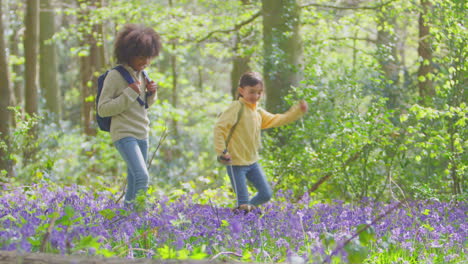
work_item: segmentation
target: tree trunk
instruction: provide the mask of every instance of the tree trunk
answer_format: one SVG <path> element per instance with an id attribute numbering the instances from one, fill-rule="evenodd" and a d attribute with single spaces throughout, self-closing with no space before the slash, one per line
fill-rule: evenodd
<path id="1" fill-rule="evenodd" d="M 39 0 L 29 0 L 26 7 L 25 22 L 26 29 L 24 38 L 25 60 L 25 78 L 26 82 L 25 87 L 25 110 L 29 115 L 37 114 L 38 110 L 38 54 L 39 46 L 38 48 L 39 34 Z"/>
<path id="2" fill-rule="evenodd" d="M 92 79 L 91 83 L 93 84 L 90 90 L 93 96 L 97 93 L 97 79 L 100 73 L 104 72 L 106 67 L 105 51 L 105 47 L 103 41 L 100 41 L 99 38 L 104 38 L 104 27 L 101 23 L 97 25 L 93 26 L 93 32 L 97 33 L 98 38 L 93 38 L 92 40 L 93 44 L 91 46 L 89 64 L 90 62 L 90 70 L 92 75 Z M 95 101 L 93 101 L 89 110 L 91 115 L 90 119 L 92 123 L 96 123 L 95 116 Z M 95 135 L 97 131 L 96 126 L 89 126 L 87 131 L 85 133 L 88 135 Z M 95 2 L 96 5 L 100 7 L 103 2 L 100 0 Z"/>
<path id="3" fill-rule="evenodd" d="M 24 109 L 24 64 L 16 62 L 12 66 L 10 78 L 12 92 L 11 93 L 11 105 L 16 106 L 20 106 L 22 112 Z M 7 23 L 3 25 L 11 31 L 10 37 L 7 44 L 9 48 L 9 56 L 15 56 L 19 58 L 24 56 L 20 52 L 20 47 L 22 39 L 22 35 L 24 32 L 22 24 L 14 23 Z M 11 11 L 9 15 L 6 14 L 6 21 L 11 21 L 17 17 L 19 10 L 24 9 L 24 6 L 20 7 L 18 3 L 7 3 L 7 10 L 15 10 L 16 12 L 12 13 Z M 11 114 L 12 121 L 12 127 L 16 127 L 15 120 L 15 116 L 13 112 Z"/>
<path id="4" fill-rule="evenodd" d="M 90 33 L 85 33 L 82 45 L 89 47 L 89 55 L 80 58 L 81 97 L 82 102 L 81 115 L 82 125 L 84 133 L 91 136 L 96 134 L 96 126 L 92 125 L 95 119 L 95 101 L 88 99 L 93 97 L 96 93 L 97 85 L 97 76 L 104 68 L 106 63 L 105 62 L 104 50 L 103 41 L 98 40 L 102 37 L 103 29 L 102 23 L 97 25 L 93 25 Z M 102 5 L 102 0 L 92 0 L 87 1 L 86 8 L 100 8 Z M 84 22 L 89 13 L 89 9 L 82 10 L 81 18 L 81 22 Z M 82 4 L 82 0 L 78 1 Z"/>
<path id="5" fill-rule="evenodd" d="M 92 84 L 92 72 L 90 60 L 90 56 L 84 56 L 80 58 L 80 68 L 81 90 L 81 100 L 82 104 L 81 111 L 81 117 L 83 132 L 87 135 L 93 135 L 91 124 L 92 116 L 92 112 L 94 104 L 87 99 L 92 95 L 92 85 L 91 87 L 88 85 Z"/>
<path id="6" fill-rule="evenodd" d="M 397 108 L 400 103 L 401 92 L 399 86 L 399 68 L 397 42 L 397 38 L 394 32 L 395 29 L 396 19 L 392 12 L 391 7 L 387 6 L 385 11 L 380 10 L 378 14 L 377 50 L 377 57 L 386 80 L 385 84 L 384 96 L 388 98 L 387 105 L 388 110 Z"/>
<path id="7" fill-rule="evenodd" d="M 236 100 L 239 81 L 241 75 L 250 69 L 248 64 L 250 60 L 250 56 L 245 55 L 239 53 L 239 45 L 249 45 L 249 43 L 243 42 L 242 37 L 238 31 L 235 36 L 235 40 L 233 52 L 234 53 L 233 62 L 233 66 L 231 72 L 231 93 L 234 101 Z"/>
<path id="8" fill-rule="evenodd" d="M 61 116 L 60 92 L 57 77 L 57 61 L 56 46 L 54 42 L 50 42 L 55 32 L 55 17 L 51 0 L 41 0 L 40 21 L 40 85 L 41 89 L 44 93 L 45 101 L 45 107 L 48 112 L 50 120 L 57 122 L 60 120 Z"/>
<path id="9" fill-rule="evenodd" d="M 6 143 L 6 148 L 3 148 L 0 144 L 0 176 L 2 169 L 6 171 L 8 176 L 14 177 L 12 161 L 8 158 L 9 140 L 11 121 L 11 114 L 7 107 L 11 105 L 12 99 L 12 93 L 11 89 L 8 62 L 8 57 L 6 52 L 1 52 L 0 55 L 0 122 L 0 142 L 2 141 Z M 6 28 L 3 23 L 3 14 L 2 1 L 0 0 L 0 50 L 6 51 L 5 37 L 4 34 Z"/>
<path id="10" fill-rule="evenodd" d="M 23 79 L 24 73 L 24 67 L 20 64 L 16 63 L 12 65 L 12 71 L 14 74 L 12 81 L 12 86 L 13 94 L 12 94 L 15 107 L 16 106 L 20 106 L 22 111 L 24 108 L 24 77 Z M 15 32 L 11 34 L 9 42 L 10 51 L 10 55 L 20 57 L 24 56 L 20 53 L 19 45 L 21 38 L 20 33 L 14 29 L 11 29 Z M 13 122 L 14 125 L 14 119 Z"/>
<path id="11" fill-rule="evenodd" d="M 430 27 L 426 18 L 428 16 L 431 5 L 430 1 L 426 0 L 421 0 L 421 6 L 422 10 L 419 16 L 419 39 L 418 54 L 421 59 L 420 65 L 418 71 L 418 84 L 420 100 L 420 104 L 425 105 L 429 105 L 433 98 L 435 94 L 434 86 L 432 79 L 429 75 L 435 71 L 432 64 L 432 53 L 431 44 Z"/>
<path id="12" fill-rule="evenodd" d="M 172 51 L 170 54 L 170 59 L 172 78 L 172 106 L 177 109 L 178 101 L 178 83 L 177 62 L 176 52 L 177 48 L 177 39 L 171 39 L 170 42 L 171 43 Z M 175 138 L 178 138 L 179 133 L 178 132 L 178 123 L 176 119 L 172 119 L 172 128 L 173 134 Z M 169 0 L 169 7 L 172 8 L 173 6 L 173 1 Z"/>
<path id="13" fill-rule="evenodd" d="M 38 103 L 39 99 L 38 92 L 38 62 L 39 40 L 39 0 L 29 0 L 26 5 L 25 24 L 24 46 L 25 54 L 25 112 L 31 116 L 37 115 L 38 111 Z M 38 150 L 36 145 L 34 144 L 23 151 L 23 164 L 26 165 L 34 162 L 36 157 L 35 157 Z M 38 127 L 36 125 L 31 128 L 29 136 L 30 138 L 30 142 L 35 142 L 38 136 Z"/>
<path id="14" fill-rule="evenodd" d="M 177 48 L 176 41 L 174 38 L 172 45 L 172 52 L 170 56 L 171 65 L 172 81 L 172 106 L 177 109 L 178 99 L 178 82 L 177 63 L 177 59 L 175 53 Z M 173 118 L 172 123 L 172 130 L 176 138 L 178 135 L 178 127 L 177 120 Z"/>
<path id="15" fill-rule="evenodd" d="M 300 18 L 300 9 L 295 0 L 262 0 L 263 30 L 264 56 L 264 80 L 266 92 L 266 109 L 272 112 L 282 112 L 286 111 L 284 98 L 289 92 L 292 86 L 297 86 L 301 77 L 301 64 L 302 46 L 299 32 Z"/>

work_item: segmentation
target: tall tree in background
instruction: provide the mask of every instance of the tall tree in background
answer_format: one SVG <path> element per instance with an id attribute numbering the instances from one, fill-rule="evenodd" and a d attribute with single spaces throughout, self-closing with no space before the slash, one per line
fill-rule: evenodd
<path id="1" fill-rule="evenodd" d="M 176 57 L 178 40 L 177 38 L 173 38 L 169 40 L 169 41 L 171 49 L 170 50 L 170 60 L 172 79 L 172 98 L 171 103 L 174 108 L 177 108 L 178 104 L 178 92 L 179 94 L 178 87 L 178 80 L 179 76 L 178 74 L 177 55 Z M 177 138 L 179 134 L 178 129 L 178 123 L 175 117 L 172 121 L 172 125 L 171 129 L 173 133 L 173 135 Z M 172 0 L 168 0 L 169 7 L 173 9 L 173 2 Z"/>
<path id="2" fill-rule="evenodd" d="M 11 115 L 7 107 L 11 105 L 12 101 L 12 93 L 11 89 L 9 71 L 8 62 L 8 58 L 6 52 L 1 52 L 0 56 L 0 125 L 0 171 L 5 170 L 9 176 L 13 176 L 13 167 L 10 161 L 7 157 L 8 144 L 9 140 L 8 137 L 10 133 L 11 119 Z M 5 30 L 3 22 L 3 5 L 1 0 L 0 1 L 0 50 L 6 51 L 5 38 L 4 34 Z"/>
<path id="3" fill-rule="evenodd" d="M 25 60 L 25 78 L 26 82 L 25 87 L 25 109 L 28 114 L 32 115 L 38 113 L 38 100 L 39 102 L 38 93 L 38 54 L 39 48 L 38 44 L 39 40 L 39 0 L 28 0 L 26 5 L 25 24 L 26 29 L 24 38 Z"/>
<path id="4" fill-rule="evenodd" d="M 236 32 L 234 38 L 233 57 L 232 61 L 231 80 L 231 93 L 234 100 L 236 99 L 237 91 L 239 80 L 242 74 L 250 69 L 249 64 L 248 66 L 250 60 L 250 56 L 241 52 L 240 46 L 249 44 L 244 43 L 240 32 Z"/>
<path id="5" fill-rule="evenodd" d="M 231 93 L 234 100 L 236 99 L 239 80 L 242 74 L 250 70 L 249 63 L 252 56 L 243 51 L 242 47 L 247 48 L 251 46 L 253 39 L 248 35 L 252 34 L 252 30 L 248 30 L 244 32 L 239 28 L 235 33 L 234 38 L 233 55 L 231 75 Z M 262 13 L 256 13 L 252 18 L 248 20 L 248 24 L 249 23 Z M 251 3 L 247 0 L 242 0 L 242 4 L 244 7 Z"/>
<path id="6" fill-rule="evenodd" d="M 8 26 L 11 31 L 8 42 L 10 56 L 19 58 L 23 56 L 20 49 L 21 42 L 24 34 L 24 26 L 23 21 L 17 19 L 20 17 L 24 17 L 24 7 L 21 2 L 9 2 L 9 16 L 7 16 L 7 21 L 10 21 Z M 25 88 L 24 81 L 24 64 L 17 61 L 12 63 L 12 73 L 11 77 L 14 101 L 14 106 L 21 106 L 20 111 L 24 111 L 24 92 Z M 15 121 L 13 118 L 13 126 Z"/>
<path id="7" fill-rule="evenodd" d="M 433 57 L 432 52 L 431 41 L 430 28 L 428 20 L 429 11 L 430 11 L 431 4 L 429 0 L 421 0 L 421 8 L 419 16 L 419 40 L 418 53 L 420 60 L 420 64 L 417 75 L 418 75 L 418 84 L 420 100 L 421 104 L 425 105 L 429 105 L 435 95 L 434 87 L 431 75 L 434 71 L 432 57 Z"/>
<path id="8" fill-rule="evenodd" d="M 398 58 L 397 37 L 395 33 L 396 21 L 396 10 L 390 5 L 379 8 L 377 15 L 377 57 L 384 75 L 386 84 L 384 92 L 384 96 L 388 98 L 387 105 L 389 109 L 397 108 L 400 102 L 401 90 L 400 92 L 399 70 L 400 70 Z"/>
<path id="9" fill-rule="evenodd" d="M 39 98 L 38 93 L 38 62 L 39 40 L 39 0 L 29 0 L 26 5 L 25 22 L 24 48 L 25 54 L 25 112 L 31 116 L 37 115 Z M 37 141 L 38 133 L 38 126 L 34 124 L 28 136 L 31 143 L 32 143 L 30 147 L 24 150 L 23 155 L 23 165 L 27 165 L 33 163 L 38 149 Z"/>
<path id="10" fill-rule="evenodd" d="M 95 101 L 90 99 L 95 95 L 96 86 L 98 73 L 101 72 L 105 65 L 104 47 L 101 35 L 103 31 L 102 24 L 93 24 L 90 29 L 88 28 L 81 29 L 84 31 L 83 34 L 82 46 L 87 48 L 88 52 L 80 57 L 81 98 L 82 103 L 81 112 L 81 118 L 83 130 L 86 135 L 94 135 L 96 132 L 96 128 L 92 124 L 95 114 Z M 83 23 L 88 20 L 90 14 L 90 10 L 94 10 L 98 8 L 102 7 L 102 0 L 77 0 L 80 7 L 80 21 Z"/>
<path id="11" fill-rule="evenodd" d="M 290 90 L 291 86 L 298 86 L 301 76 L 301 66 L 300 64 L 302 52 L 302 46 L 299 32 L 300 20 L 300 9 L 295 0 L 262 0 L 263 30 L 264 58 L 264 81 L 266 88 L 266 108 L 272 112 L 283 112 L 285 109 L 285 103 L 284 98 Z"/>
<path id="12" fill-rule="evenodd" d="M 51 39 L 55 32 L 55 17 L 53 7 L 50 0 L 42 0 L 40 7 L 40 63 L 40 86 L 42 91 L 43 91 L 46 102 L 46 108 L 52 116 L 50 117 L 56 122 L 59 120 L 61 115 L 60 94 L 57 78 L 57 62 L 56 45 Z"/>

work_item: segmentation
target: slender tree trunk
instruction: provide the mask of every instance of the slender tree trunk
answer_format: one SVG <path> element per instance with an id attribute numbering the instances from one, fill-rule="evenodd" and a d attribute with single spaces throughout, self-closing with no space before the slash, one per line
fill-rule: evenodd
<path id="1" fill-rule="evenodd" d="M 37 70 L 38 66 L 39 38 L 39 0 L 28 0 L 26 6 L 26 15 L 25 20 L 26 30 L 24 36 L 25 74 L 24 72 L 26 85 L 24 90 L 25 94 L 25 107 L 26 113 L 32 116 L 36 115 L 40 109 L 38 105 L 39 99 L 38 74 Z M 37 151 L 37 146 L 34 144 L 23 151 L 23 164 L 26 165 L 34 162 Z M 38 136 L 38 127 L 36 125 L 32 127 L 28 136 L 31 143 L 35 142 Z"/>
<path id="2" fill-rule="evenodd" d="M 94 103 L 87 99 L 94 94 L 92 94 L 93 88 L 92 84 L 93 74 L 91 64 L 91 56 L 92 36 L 92 32 L 83 32 L 82 46 L 88 47 L 89 51 L 89 55 L 79 57 L 80 64 L 81 96 L 81 125 L 83 129 L 84 134 L 89 135 L 93 135 L 91 124 L 92 116 L 92 112 Z M 86 1 L 85 5 L 81 5 L 86 9 L 80 9 L 81 13 L 79 17 L 80 23 L 85 23 L 89 11 L 88 9 L 92 2 Z M 78 4 L 85 2 L 81 0 L 78 0 Z"/>
<path id="3" fill-rule="evenodd" d="M 177 109 L 178 103 L 178 83 L 177 62 L 176 52 L 177 48 L 177 39 L 172 39 L 171 41 L 170 39 L 172 50 L 172 51 L 170 55 L 170 59 L 172 78 L 172 106 Z M 178 125 L 177 120 L 173 119 L 172 122 L 172 127 L 173 135 L 177 138 L 179 133 L 178 132 Z M 172 8 L 173 6 L 173 1 L 169 0 L 169 7 Z"/>
<path id="4" fill-rule="evenodd" d="M 95 102 L 88 99 L 93 97 L 96 93 L 97 79 L 98 73 L 104 70 L 105 64 L 104 46 L 100 44 L 103 43 L 102 39 L 103 28 L 102 24 L 92 25 L 91 32 L 84 34 L 82 45 L 89 47 L 89 55 L 80 58 L 81 95 L 82 104 L 81 113 L 81 117 L 83 130 L 86 135 L 96 135 L 96 126 L 92 125 L 95 119 Z M 86 0 L 85 10 L 82 10 L 81 18 L 81 22 L 84 22 L 89 12 L 89 8 L 98 8 L 102 7 L 102 0 Z M 84 1 L 78 0 L 79 4 Z"/>
<path id="5" fill-rule="evenodd" d="M 262 0 L 263 30 L 264 56 L 264 81 L 266 88 L 266 109 L 272 112 L 282 112 L 286 110 L 284 98 L 289 92 L 292 86 L 297 86 L 301 77 L 301 64 L 302 46 L 299 32 L 300 20 L 300 8 L 295 0 Z"/>
<path id="6" fill-rule="evenodd" d="M 81 90 L 81 100 L 82 104 L 81 111 L 81 117 L 83 132 L 87 135 L 91 135 L 93 134 L 91 125 L 92 115 L 91 113 L 93 109 L 94 104 L 86 99 L 92 96 L 92 86 L 89 85 L 92 84 L 92 71 L 90 61 L 90 56 L 84 56 L 80 58 L 80 68 Z"/>
<path id="7" fill-rule="evenodd" d="M 200 92 L 203 92 L 203 84 L 204 86 L 203 79 L 203 66 L 201 61 L 199 59 L 199 64 L 197 68 L 198 81 L 197 86 Z"/>
<path id="8" fill-rule="evenodd" d="M 26 5 L 25 24 L 24 46 L 25 54 L 25 112 L 31 116 L 38 114 L 38 103 L 39 99 L 38 92 L 38 62 L 39 40 L 39 0 L 29 0 Z M 36 145 L 34 144 L 23 151 L 23 164 L 25 165 L 35 162 L 36 154 L 38 150 Z M 30 142 L 34 143 L 38 136 L 38 128 L 36 124 L 31 129 L 29 136 Z"/>
<path id="9" fill-rule="evenodd" d="M 10 83 L 10 79 L 8 63 L 8 57 L 6 52 L 0 52 L 0 123 L 0 142 L 6 143 L 4 146 L 0 145 L 0 175 L 4 169 L 10 177 L 14 176 L 12 161 L 8 157 L 8 151 L 10 144 L 9 145 L 10 140 L 9 140 L 11 121 L 11 114 L 7 107 L 11 105 L 12 99 L 12 92 Z M 5 37 L 4 34 L 6 28 L 3 23 L 3 4 L 1 0 L 0 1 L 0 50 L 6 51 Z"/>
<path id="10" fill-rule="evenodd" d="M 235 36 L 235 40 L 233 52 L 234 53 L 233 62 L 233 66 L 231 72 L 231 93 L 234 100 L 236 99 L 238 86 L 241 75 L 250 69 L 248 64 L 250 60 L 250 56 L 245 55 L 239 53 L 239 46 L 242 45 L 249 45 L 249 43 L 246 43 L 242 41 L 242 37 L 238 31 Z"/>
<path id="11" fill-rule="evenodd" d="M 420 65 L 418 71 L 418 86 L 419 90 L 420 102 L 423 105 L 429 105 L 433 98 L 435 94 L 433 82 L 430 74 L 434 72 L 434 69 L 432 65 L 432 53 L 431 44 L 430 27 L 428 22 L 426 18 L 428 16 L 431 5 L 430 1 L 426 0 L 421 0 L 421 6 L 422 10 L 419 16 L 419 39 L 418 54 L 421 59 Z"/>
<path id="12" fill-rule="evenodd" d="M 55 32 L 55 17 L 51 0 L 41 0 L 40 21 L 40 83 L 41 89 L 44 93 L 45 101 L 46 101 L 45 106 L 50 115 L 50 120 L 57 122 L 61 119 L 61 97 L 57 77 L 57 61 L 56 44 L 50 40 Z"/>
<path id="13" fill-rule="evenodd" d="M 12 23 L 11 21 L 17 17 L 17 16 L 24 7 L 22 8 L 16 3 L 12 3 L 7 1 L 7 6 L 6 10 L 15 10 L 14 14 L 11 11 L 9 15 L 5 14 L 6 18 L 6 22 L 3 26 L 11 31 L 10 37 L 6 45 L 9 47 L 9 56 L 15 56 L 19 58 L 24 56 L 20 52 L 20 44 L 22 47 L 22 36 L 24 33 L 24 29 L 23 24 Z M 16 106 L 20 106 L 22 112 L 24 109 L 24 64 L 16 62 L 11 67 L 10 84 L 12 91 L 10 95 L 11 97 L 11 105 Z M 11 115 L 12 127 L 16 127 L 15 120 L 15 115 L 12 111 Z"/>
<path id="14" fill-rule="evenodd" d="M 12 71 L 14 74 L 12 81 L 12 86 L 13 94 L 12 94 L 15 107 L 16 106 L 20 106 L 23 111 L 24 109 L 24 83 L 23 79 L 24 73 L 24 67 L 18 63 L 12 64 Z M 11 34 L 9 42 L 10 51 L 10 55 L 20 57 L 22 57 L 22 54 L 20 54 L 19 44 L 21 41 L 21 37 L 19 32 L 15 32 Z M 14 119 L 13 122 L 14 124 Z"/>
<path id="15" fill-rule="evenodd" d="M 26 8 L 25 23 L 26 28 L 24 40 L 25 58 L 25 78 L 26 82 L 25 89 L 25 109 L 28 114 L 32 115 L 38 113 L 38 52 L 39 48 L 38 44 L 39 40 L 39 0 L 28 0 Z"/>
<path id="16" fill-rule="evenodd" d="M 176 52 L 177 46 L 175 42 L 177 40 L 173 40 L 172 47 L 172 52 L 170 56 L 171 65 L 172 81 L 172 104 L 174 108 L 177 108 L 178 102 L 178 82 L 177 63 L 177 59 L 175 54 L 174 53 Z M 175 136 L 177 136 L 178 135 L 177 120 L 173 119 L 172 121 L 173 131 Z"/>
<path id="17" fill-rule="evenodd" d="M 392 109 L 397 108 L 400 103 L 401 92 L 399 85 L 399 67 L 397 42 L 397 38 L 394 32 L 395 30 L 396 19 L 391 10 L 386 10 L 384 11 L 380 10 L 378 14 L 377 50 L 377 57 L 386 80 L 386 86 L 384 92 L 384 96 L 388 98 L 387 104 L 387 108 Z M 385 8 L 389 9 L 392 7 L 387 7 Z"/>
<path id="18" fill-rule="evenodd" d="M 102 23 L 93 26 L 93 30 L 96 34 L 97 38 L 92 37 L 92 43 L 90 53 L 90 70 L 92 74 L 92 82 L 91 92 L 93 95 L 96 94 L 97 84 L 97 79 L 100 73 L 104 72 L 106 67 L 106 61 L 104 41 L 104 27 Z M 90 119 L 92 123 L 96 123 L 95 116 L 95 102 L 92 102 L 90 112 Z M 95 126 L 89 126 L 88 131 L 84 132 L 88 135 L 95 135 L 97 131 Z M 95 0 L 94 3 L 97 7 L 102 7 L 102 0 Z"/>

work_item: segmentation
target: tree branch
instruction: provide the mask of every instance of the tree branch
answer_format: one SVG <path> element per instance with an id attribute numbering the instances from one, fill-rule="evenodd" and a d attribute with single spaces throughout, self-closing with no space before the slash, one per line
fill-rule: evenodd
<path id="1" fill-rule="evenodd" d="M 228 33 L 233 32 L 238 30 L 242 27 L 250 23 L 255 20 L 255 19 L 261 15 L 261 11 L 258 11 L 258 12 L 248 19 L 247 20 L 235 25 L 234 28 L 230 29 L 220 30 L 216 30 L 209 33 L 204 37 L 196 41 L 198 43 L 202 42 L 208 39 L 213 35 L 217 33 Z"/>
<path id="2" fill-rule="evenodd" d="M 352 37 L 330 37 L 332 38 L 327 38 L 327 40 L 341 41 L 342 40 L 353 40 L 364 41 L 374 43 L 376 43 L 376 40 L 369 38 Z"/>
<path id="3" fill-rule="evenodd" d="M 366 10 L 371 10 L 378 9 L 384 6 L 388 5 L 397 0 L 390 0 L 388 1 L 383 3 L 379 5 L 371 6 L 355 6 L 357 7 L 349 6 L 340 6 L 328 5 L 313 3 L 303 4 L 305 5 L 300 6 L 300 8 L 306 8 L 311 6 L 318 7 L 334 9 L 343 10 L 357 10 L 361 9 Z"/>

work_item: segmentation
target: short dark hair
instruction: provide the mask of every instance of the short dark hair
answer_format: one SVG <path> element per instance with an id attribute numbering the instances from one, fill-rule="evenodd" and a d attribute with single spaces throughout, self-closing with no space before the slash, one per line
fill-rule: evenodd
<path id="1" fill-rule="evenodd" d="M 159 34 L 155 32 L 153 28 L 141 25 L 131 24 L 126 24 L 123 28 L 118 34 L 114 46 L 114 54 L 118 63 L 129 63 L 131 58 L 138 56 L 149 57 L 153 58 L 159 55 L 159 53 L 162 47 Z"/>
<path id="2" fill-rule="evenodd" d="M 247 86 L 256 86 L 257 84 L 261 84 L 263 87 L 263 79 L 261 75 L 259 73 L 255 72 L 245 72 L 241 77 L 239 83 L 239 87 L 243 88 Z"/>

